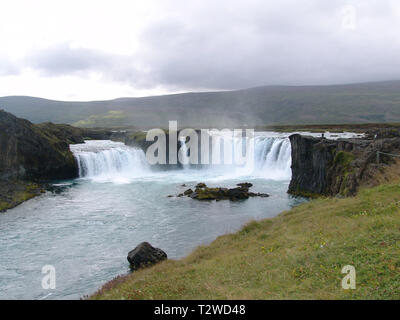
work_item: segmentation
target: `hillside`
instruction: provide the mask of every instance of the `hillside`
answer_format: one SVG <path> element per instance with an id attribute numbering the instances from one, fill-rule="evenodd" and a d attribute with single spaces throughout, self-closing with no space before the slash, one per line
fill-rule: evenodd
<path id="1" fill-rule="evenodd" d="M 374 123 L 400 122 L 400 81 L 322 86 L 267 86 L 234 91 L 189 93 L 139 98 L 122 98 L 106 101 L 76 102 L 57 101 L 21 96 L 0 97 L 0 107 L 18 116 L 36 123 L 48 121 L 59 123 L 67 123 L 85 127 L 112 127 L 131 126 L 141 128 L 166 127 L 169 120 L 177 120 L 181 126 L 202 127 L 227 127 L 299 124 Z"/>
<path id="2" fill-rule="evenodd" d="M 400 248 L 399 227 L 400 223 L 399 182 L 383 185 L 370 189 L 364 189 L 355 197 L 341 199 L 335 198 L 321 198 L 299 206 L 274 218 L 250 223 L 236 233 L 219 237 L 208 246 L 201 246 L 186 258 L 179 260 L 168 260 L 125 276 L 121 276 L 108 283 L 90 298 L 95 299 L 400 299 L 400 262 L 398 253 Z M 356 271 L 356 290 L 342 290 L 341 282 L 344 276 L 341 271 L 345 265 L 353 265 Z"/>

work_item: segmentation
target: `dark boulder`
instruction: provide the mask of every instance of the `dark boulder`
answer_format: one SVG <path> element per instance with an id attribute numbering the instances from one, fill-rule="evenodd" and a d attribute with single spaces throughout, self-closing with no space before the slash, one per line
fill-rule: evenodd
<path id="1" fill-rule="evenodd" d="M 158 248 L 155 248 L 147 242 L 141 242 L 135 249 L 131 250 L 128 254 L 127 259 L 130 264 L 131 268 L 134 270 L 145 267 L 153 265 L 163 260 L 167 259 L 167 254 L 162 250 Z"/>

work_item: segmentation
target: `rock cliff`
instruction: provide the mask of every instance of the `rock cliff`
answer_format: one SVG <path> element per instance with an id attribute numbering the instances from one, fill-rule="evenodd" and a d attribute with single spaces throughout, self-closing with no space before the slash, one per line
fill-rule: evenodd
<path id="1" fill-rule="evenodd" d="M 74 157 L 69 148 L 69 143 L 78 139 L 69 133 L 58 128 L 60 134 L 62 133 L 64 137 L 55 134 L 51 130 L 47 130 L 43 127 L 35 125 L 24 119 L 20 119 L 9 113 L 0 110 L 0 179 L 19 179 L 36 180 L 57 179 L 72 178 L 77 176 L 78 172 L 78 168 Z"/>
<path id="2" fill-rule="evenodd" d="M 27 120 L 18 118 L 10 113 L 0 110 L 0 211 L 11 208 L 43 192 L 43 181 L 52 180 L 74 178 L 78 176 L 78 167 L 75 159 L 69 148 L 69 144 L 84 142 L 84 138 L 105 139 L 110 138 L 113 133 L 105 130 L 87 129 L 76 128 L 68 125 L 51 123 L 33 124 Z"/>
<path id="3" fill-rule="evenodd" d="M 317 138 L 295 134 L 290 136 L 292 151 L 292 178 L 290 183 L 288 192 L 295 195 L 312 196 L 322 195 L 331 196 L 339 195 L 346 196 L 354 195 L 361 185 L 371 184 L 377 175 L 395 162 L 395 158 L 384 154 L 380 154 L 379 164 L 377 158 L 377 152 L 394 153 L 400 154 L 400 138 L 396 137 L 392 138 L 372 139 L 350 139 L 328 140 L 324 138 Z"/>

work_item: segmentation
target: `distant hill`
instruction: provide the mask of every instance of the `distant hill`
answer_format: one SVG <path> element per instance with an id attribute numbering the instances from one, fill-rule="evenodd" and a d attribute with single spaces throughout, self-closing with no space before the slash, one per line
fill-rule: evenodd
<path id="1" fill-rule="evenodd" d="M 202 127 L 227 127 L 298 124 L 377 123 L 400 122 L 400 81 L 381 82 L 341 85 L 317 86 L 268 86 L 232 91 L 191 93 L 135 98 L 122 98 L 105 101 L 77 102 L 56 101 L 24 96 L 0 97 L 0 108 L 36 123 L 48 121 L 56 123 L 67 123 L 87 127 L 119 127 L 130 126 L 141 128 L 168 127 L 168 120 L 178 120 L 179 126 Z"/>

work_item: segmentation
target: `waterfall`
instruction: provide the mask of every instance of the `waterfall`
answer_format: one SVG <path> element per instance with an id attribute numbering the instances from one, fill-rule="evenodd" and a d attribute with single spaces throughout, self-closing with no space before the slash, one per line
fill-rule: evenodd
<path id="1" fill-rule="evenodd" d="M 140 149 L 132 148 L 127 146 L 122 143 L 105 140 L 100 141 L 87 141 L 83 144 L 70 145 L 70 147 L 77 161 L 79 169 L 79 176 L 82 178 L 87 178 L 98 181 L 110 181 L 123 183 L 127 183 L 136 178 L 152 175 L 161 175 L 159 170 L 151 171 L 151 166 L 147 163 L 144 151 Z M 290 180 L 291 174 L 291 148 L 289 139 L 285 137 L 258 136 L 249 139 L 254 139 L 254 161 L 249 161 L 244 165 L 214 165 L 212 164 L 201 167 L 193 167 L 188 164 L 183 164 L 183 168 L 186 175 L 196 174 L 204 177 L 216 175 L 222 178 L 238 178 L 248 176 L 259 178 L 278 180 Z M 244 138 L 236 137 L 228 140 L 232 145 L 232 150 L 238 148 L 244 150 L 245 145 Z M 185 138 L 181 138 L 180 158 L 186 158 L 188 161 L 188 150 L 185 143 Z"/>
<path id="2" fill-rule="evenodd" d="M 189 168 L 189 160 L 188 149 L 186 143 L 186 137 L 180 137 L 179 140 L 181 144 L 181 146 L 178 151 L 178 159 L 182 159 L 183 161 L 182 165 L 183 165 L 184 170 L 185 169 Z"/>
<path id="3" fill-rule="evenodd" d="M 83 178 L 89 178 L 101 180 L 110 180 L 123 182 L 128 181 L 133 178 L 141 176 L 148 171 L 148 165 L 146 161 L 145 155 L 142 150 L 125 146 L 123 143 L 110 141 L 99 141 L 88 141 L 84 144 L 71 145 L 70 147 L 77 161 L 79 169 L 79 176 Z"/>
<path id="4" fill-rule="evenodd" d="M 255 137 L 254 155 L 255 159 L 254 166 L 254 174 L 266 178 L 281 180 L 289 180 L 291 176 L 291 146 L 288 138 L 272 137 Z"/>
<path id="5" fill-rule="evenodd" d="M 292 171 L 290 167 L 292 162 L 290 140 L 286 137 L 273 137 L 257 136 L 253 138 L 254 148 L 253 161 L 247 160 L 247 165 L 236 167 L 236 171 L 239 175 L 246 176 L 250 176 L 260 178 L 276 180 L 290 180 L 292 173 Z M 238 143 L 236 140 L 235 147 Z"/>

